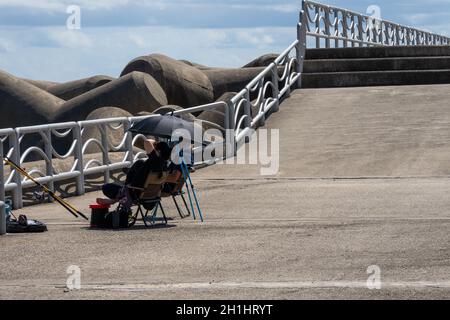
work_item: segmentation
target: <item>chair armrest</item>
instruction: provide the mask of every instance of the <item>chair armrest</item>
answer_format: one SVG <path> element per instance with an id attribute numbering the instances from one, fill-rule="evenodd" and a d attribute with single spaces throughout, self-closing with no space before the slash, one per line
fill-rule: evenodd
<path id="1" fill-rule="evenodd" d="M 145 189 L 144 188 L 140 188 L 127 185 L 126 187 L 130 189 L 141 191 L 145 191 Z"/>

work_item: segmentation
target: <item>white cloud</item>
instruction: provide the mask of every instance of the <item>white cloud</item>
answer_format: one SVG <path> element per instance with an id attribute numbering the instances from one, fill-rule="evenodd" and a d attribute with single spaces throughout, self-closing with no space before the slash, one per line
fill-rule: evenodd
<path id="1" fill-rule="evenodd" d="M 297 2 L 293 3 L 271 4 L 234 4 L 229 6 L 235 9 L 257 10 L 275 11 L 279 12 L 288 13 L 298 12 L 300 9 L 300 2 L 295 1 Z"/>
<path id="2" fill-rule="evenodd" d="M 93 43 L 92 39 L 86 34 L 79 30 L 54 29 L 50 29 L 47 34 L 48 34 L 48 39 L 52 41 L 57 45 L 61 47 L 70 48 L 82 48 L 91 47 Z"/>
<path id="3" fill-rule="evenodd" d="M 13 42 L 7 39 L 1 38 L 0 39 L 0 53 L 2 53 L 14 51 L 15 47 Z"/>
<path id="4" fill-rule="evenodd" d="M 271 45 L 274 43 L 274 39 L 270 34 L 266 34 L 264 29 L 246 29 L 239 31 L 237 34 L 237 38 L 242 44 L 246 44 L 247 43 L 257 47 L 260 48 Z"/>
<path id="5" fill-rule="evenodd" d="M 31 1 L 27 0 L 0 0 L 0 7 L 18 7 L 23 8 L 42 9 L 50 11 L 64 11 L 67 6 L 62 1 L 52 0 L 35 0 Z"/>
<path id="6" fill-rule="evenodd" d="M 131 34 L 130 36 L 129 34 L 129 39 L 137 46 L 141 48 L 144 48 L 146 46 L 146 42 L 144 38 L 137 34 Z"/>
<path id="7" fill-rule="evenodd" d="M 16 45 L 8 51 L 0 51 L 0 68 L 21 77 L 57 81 L 67 81 L 99 74 L 118 76 L 127 63 L 138 56 L 154 53 L 161 53 L 177 59 L 184 59 L 210 66 L 225 67 L 239 67 L 259 56 L 268 53 L 275 53 L 283 51 L 296 37 L 296 28 L 252 28 L 222 29 L 190 29 L 166 27 L 143 27 L 121 28 L 117 27 L 99 28 L 85 28 L 80 31 L 70 31 L 59 27 L 33 28 L 23 28 L 19 30 L 11 27 L 7 30 L 4 43 L 12 42 Z"/>
<path id="8" fill-rule="evenodd" d="M 33 9 L 45 10 L 48 12 L 65 12 L 66 8 L 70 5 L 78 5 L 82 8 L 88 10 L 110 9 L 116 7 L 121 6 L 125 6 L 133 1 L 127 0 L 94 0 L 96 1 L 88 0 L 22 0 L 0 0 L 0 7 L 15 7 Z"/>
<path id="9" fill-rule="evenodd" d="M 182 6 L 189 7 L 210 6 L 217 7 L 226 7 L 238 9 L 245 9 L 264 10 L 284 12 L 297 12 L 300 8 L 299 1 L 293 1 L 275 4 L 271 3 L 237 4 L 224 1 L 222 3 L 197 0 L 94 0 L 31 0 L 0 0 L 0 7 L 14 7 L 45 10 L 48 12 L 63 12 L 70 5 L 79 5 L 82 9 L 91 10 L 95 10 L 110 9 L 118 7 L 123 7 L 131 5 L 135 5 L 151 7 L 155 9 L 166 9 L 172 7 L 178 7 Z"/>

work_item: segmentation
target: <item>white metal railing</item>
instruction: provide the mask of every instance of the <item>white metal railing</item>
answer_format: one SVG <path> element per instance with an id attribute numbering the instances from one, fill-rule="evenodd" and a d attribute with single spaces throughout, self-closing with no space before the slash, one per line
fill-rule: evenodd
<path id="1" fill-rule="evenodd" d="M 306 48 L 301 48 L 306 44 L 297 39 L 273 62 L 268 66 L 240 92 L 231 100 L 231 105 L 233 106 L 235 135 L 238 145 L 247 137 L 251 134 L 251 130 L 264 125 L 268 113 L 275 112 L 279 110 L 280 101 L 290 95 L 292 87 L 300 85 L 301 71 L 304 53 Z"/>
<path id="2" fill-rule="evenodd" d="M 344 9 L 330 6 L 310 1 L 303 1 L 303 8 L 307 21 L 307 35 L 316 38 L 316 48 L 326 47 L 327 48 L 333 47 L 378 46 L 424 45 L 446 45 L 450 44 L 450 38 L 414 28 L 379 19 Z"/>
<path id="3" fill-rule="evenodd" d="M 449 38 L 402 26 L 386 21 L 377 21 L 372 18 L 343 9 L 331 7 L 310 1 L 303 1 L 297 28 L 297 39 L 279 56 L 233 98 L 229 104 L 218 102 L 177 111 L 173 114 L 179 115 L 221 108 L 225 111 L 224 127 L 208 122 L 209 126 L 224 131 L 228 129 L 233 130 L 234 138 L 234 152 L 247 140 L 254 130 L 264 124 L 269 114 L 278 111 L 281 101 L 290 95 L 292 88 L 300 88 L 308 36 L 316 37 L 316 47 L 321 47 L 321 39 L 325 41 L 325 47 L 330 48 L 333 41 L 335 47 L 386 45 L 407 45 L 450 44 Z M 61 123 L 13 129 L 0 129 L 0 161 L 5 154 L 11 159 L 22 166 L 32 154 L 45 162 L 45 171 L 34 169 L 28 172 L 53 190 L 55 181 L 74 180 L 76 184 L 76 191 L 78 195 L 84 194 L 86 175 L 103 174 L 105 182 L 109 181 L 111 171 L 131 166 L 136 159 L 145 157 L 145 154 L 134 147 L 141 136 L 137 134 L 134 138 L 128 130 L 134 123 L 150 116 Z M 22 207 L 22 190 L 33 186 L 32 181 L 22 178 L 14 169 L 6 173 L 2 160 L 0 166 L 0 201 L 5 200 L 5 193 L 11 193 L 13 197 L 13 204 L 16 209 Z M 56 161 L 72 159 L 71 169 L 63 172 L 57 172 L 54 167 Z M 41 136 L 40 144 L 23 149 L 28 135 Z M 67 150 L 61 155 L 54 146 L 61 140 L 66 140 Z M 121 138 L 115 143 L 109 140 L 109 131 L 113 131 Z M 88 135 L 89 130 L 98 130 L 100 139 Z M 93 153 L 89 152 L 89 148 L 96 148 L 101 157 L 97 159 Z M 112 154 L 117 155 L 115 163 Z"/>
<path id="4" fill-rule="evenodd" d="M 134 147 L 142 135 L 133 136 L 128 130 L 136 122 L 146 118 L 160 115 L 151 115 L 142 117 L 118 118 L 62 123 L 24 127 L 13 129 L 0 129 L 0 199 L 4 201 L 6 193 L 11 193 L 14 207 L 20 209 L 23 205 L 23 190 L 35 186 L 32 181 L 23 177 L 13 169 L 5 173 L 5 167 L 2 160 L 5 155 L 13 161 L 22 166 L 26 163 L 30 166 L 35 165 L 29 161 L 38 161 L 45 164 L 45 170 L 36 168 L 26 171 L 39 182 L 48 186 L 53 192 L 55 182 L 64 181 L 76 181 L 76 195 L 81 195 L 85 193 L 85 180 L 88 175 L 103 174 L 105 183 L 110 181 L 110 175 L 111 171 L 129 167 L 139 158 L 145 157 L 145 153 Z M 173 112 L 177 115 L 215 109 L 219 107 L 229 110 L 224 101 Z M 206 121 L 210 127 L 215 127 L 221 130 L 227 129 L 231 122 L 231 114 L 226 110 L 225 128 Z M 65 160 L 64 166 L 70 163 L 70 169 L 59 173 L 55 168 L 55 162 Z M 121 139 L 117 145 L 111 139 L 111 130 Z M 34 145 L 27 146 L 27 138 L 33 139 Z M 58 145 L 64 145 L 66 149 L 62 154 L 59 150 Z M 89 130 L 96 132 L 100 137 L 89 135 Z M 118 155 L 119 160 L 111 159 L 113 154 Z M 102 158 L 95 158 L 98 154 Z"/>
<path id="5" fill-rule="evenodd" d="M 5 206 L 4 202 L 0 201 L 0 235 L 2 235 L 6 234 L 6 221 Z"/>

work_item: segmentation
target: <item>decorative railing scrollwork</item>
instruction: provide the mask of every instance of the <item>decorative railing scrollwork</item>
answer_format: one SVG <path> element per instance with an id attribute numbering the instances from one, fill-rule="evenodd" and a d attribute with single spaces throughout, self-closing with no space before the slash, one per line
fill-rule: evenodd
<path id="1" fill-rule="evenodd" d="M 450 38 L 429 32 L 383 20 L 344 9 L 330 6 L 311 1 L 303 1 L 303 11 L 305 11 L 307 35 L 315 38 L 315 44 L 316 48 L 371 46 L 433 45 L 450 45 Z"/>
<path id="2" fill-rule="evenodd" d="M 193 114 L 207 110 L 219 109 L 224 110 L 224 127 L 211 122 L 203 121 L 210 127 L 220 131 L 233 130 L 235 141 L 234 150 L 238 149 L 243 141 L 248 141 L 253 130 L 263 125 L 270 114 L 278 110 L 281 102 L 290 95 L 292 89 L 300 88 L 308 36 L 315 38 L 317 48 L 369 46 L 418 45 L 450 45 L 450 38 L 356 13 L 351 11 L 304 0 L 300 11 L 296 40 L 228 103 L 220 102 L 175 111 L 173 115 Z M 107 119 L 55 124 L 12 129 L 0 129 L 0 160 L 6 155 L 20 165 L 30 160 L 45 163 L 45 170 L 41 168 L 32 168 L 28 172 L 53 189 L 53 183 L 62 180 L 75 179 L 78 195 L 85 194 L 85 176 L 103 173 L 105 182 L 109 180 L 111 171 L 131 166 L 137 159 L 147 157 L 144 152 L 135 147 L 142 135 L 133 136 L 128 130 L 136 122 L 148 117 L 139 117 Z M 14 207 L 18 208 L 22 207 L 22 190 L 32 186 L 31 181 L 22 178 L 15 170 L 7 169 L 1 160 L 0 165 L 0 201 L 5 200 L 5 192 L 12 192 Z M 57 173 L 54 167 L 55 161 L 68 159 L 73 157 L 73 163 L 69 171 Z M 65 140 L 65 149 L 58 145 L 60 140 Z M 112 154 L 120 155 L 114 158 Z"/>
<path id="3" fill-rule="evenodd" d="M 276 59 L 268 66 L 251 82 L 231 100 L 235 114 L 234 119 L 236 141 L 239 142 L 251 132 L 250 129 L 255 129 L 263 125 L 269 113 L 278 111 L 279 105 L 283 98 L 289 96 L 292 88 L 298 84 L 301 74 L 299 55 L 301 42 L 296 40 Z"/>

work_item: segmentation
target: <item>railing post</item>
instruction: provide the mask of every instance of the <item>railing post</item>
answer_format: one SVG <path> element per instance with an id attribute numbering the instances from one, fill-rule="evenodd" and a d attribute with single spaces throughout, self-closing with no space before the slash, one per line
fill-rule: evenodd
<path id="1" fill-rule="evenodd" d="M 370 17 L 371 35 L 371 42 L 373 43 L 377 43 L 378 37 L 376 27 L 375 19 L 372 17 Z"/>
<path id="2" fill-rule="evenodd" d="M 244 96 L 245 102 L 244 111 L 247 116 L 245 126 L 249 128 L 251 127 L 252 118 L 251 101 L 250 94 L 250 90 L 247 89 Z"/>
<path id="3" fill-rule="evenodd" d="M 274 100 L 275 98 L 275 103 L 272 108 L 273 113 L 274 112 L 278 112 L 279 110 L 279 82 L 278 71 L 278 67 L 276 63 L 273 63 L 271 79 L 271 81 L 273 85 L 272 90 Z M 300 63 L 300 61 L 297 62 Z"/>
<path id="4" fill-rule="evenodd" d="M 76 181 L 77 195 L 81 195 L 85 194 L 85 183 L 84 168 L 83 153 L 82 148 L 83 150 L 83 144 L 81 132 L 81 127 L 80 123 L 77 123 L 73 130 L 73 135 L 77 142 L 76 145 L 74 153 L 74 157 L 76 162 L 77 162 L 76 169 L 79 173 L 79 175 L 76 179 Z"/>
<path id="5" fill-rule="evenodd" d="M 352 47 L 356 47 L 355 39 L 356 37 L 355 31 L 356 32 L 355 28 L 354 17 L 352 16 L 351 18 L 352 22 L 351 27 L 351 39 L 352 37 L 351 45 Z"/>
<path id="6" fill-rule="evenodd" d="M 297 88 L 300 89 L 302 85 L 303 64 L 305 59 L 307 42 L 307 14 L 305 10 L 307 10 L 305 1 L 302 1 L 302 7 L 304 9 L 300 12 L 299 21 L 297 28 L 297 36 L 298 42 L 296 47 L 297 65 L 297 72 L 300 76 L 297 83 Z"/>
<path id="7" fill-rule="evenodd" d="M 106 125 L 102 123 L 99 127 L 100 127 L 101 137 L 102 151 L 103 163 L 106 167 L 104 174 L 104 183 L 106 184 L 110 182 L 109 156 L 108 153 L 109 149 L 109 145 L 107 133 L 107 125 Z"/>
<path id="8" fill-rule="evenodd" d="M 245 99 L 244 112 L 246 116 L 245 121 L 245 127 L 247 128 L 251 128 L 252 122 L 252 115 L 251 104 L 250 91 L 248 88 L 245 92 L 244 99 Z M 247 143 L 250 141 L 247 136 L 245 139 L 245 143 Z"/>
<path id="9" fill-rule="evenodd" d="M 412 31 L 413 30 L 409 29 L 407 31 L 407 45 L 411 45 L 412 43 Z"/>
<path id="10" fill-rule="evenodd" d="M 3 143 L 0 139 L 0 161 L 1 159 L 0 168 L 0 201 L 5 201 L 5 182 L 6 184 L 5 177 L 5 172 L 3 162 Z"/>
<path id="11" fill-rule="evenodd" d="M 395 36 L 396 40 L 395 42 L 398 47 L 400 44 L 400 34 L 399 30 L 400 28 L 401 27 L 397 26 L 395 28 Z"/>
<path id="12" fill-rule="evenodd" d="M 19 209 L 23 207 L 23 201 L 22 197 L 23 193 L 22 188 L 22 179 L 20 173 L 16 170 L 14 170 L 13 180 L 16 185 L 15 191 L 13 193 L 13 205 L 15 209 Z M 16 128 L 14 135 L 11 140 L 12 141 L 14 150 L 11 156 L 12 159 L 16 164 L 21 165 L 20 160 L 21 156 L 20 139 L 20 134 Z"/>
<path id="13" fill-rule="evenodd" d="M 339 18 L 338 20 L 339 15 L 337 10 L 336 9 L 334 14 L 335 22 L 335 37 L 336 35 L 335 44 L 335 48 L 339 48 L 339 39 L 338 41 L 339 33 Z"/>
<path id="14" fill-rule="evenodd" d="M 387 22 L 385 25 L 385 29 L 384 31 L 385 35 L 385 39 L 384 44 L 387 46 L 389 46 L 390 42 L 390 38 L 389 25 Z"/>
<path id="15" fill-rule="evenodd" d="M 3 201 L 0 201 L 0 235 L 5 235 L 6 233 L 6 218 L 5 209 L 5 205 Z"/>
<path id="16" fill-rule="evenodd" d="M 46 175 L 52 179 L 47 183 L 49 189 L 53 192 L 55 191 L 54 187 L 53 174 L 54 176 L 53 167 L 53 162 L 52 141 L 52 136 L 51 138 L 52 133 L 50 128 L 47 128 L 43 134 L 44 136 L 45 134 L 44 148 L 45 153 L 48 159 L 48 161 L 46 161 Z M 50 202 L 54 201 L 52 197 L 48 197 L 49 201 Z"/>
<path id="17" fill-rule="evenodd" d="M 326 36 L 327 36 L 325 40 L 325 44 L 326 48 L 330 48 L 331 44 L 330 43 L 330 39 L 329 37 L 331 33 L 330 28 L 330 19 L 329 21 L 330 15 L 329 8 L 326 8 L 325 11 L 325 30 Z"/>
<path id="18" fill-rule="evenodd" d="M 320 8 L 317 6 L 315 6 L 315 22 L 316 32 L 319 36 L 320 32 Z M 321 41 L 320 37 L 317 36 L 316 39 L 316 48 L 320 48 L 320 41 Z"/>
<path id="19" fill-rule="evenodd" d="M 1 159 L 0 168 L 0 201 L 5 201 L 5 183 L 4 166 L 3 161 L 4 163 L 3 156 L 4 156 L 3 149 L 3 143 L 0 139 L 0 161 Z M 0 138 L 1 140 L 1 136 Z"/>
<path id="20" fill-rule="evenodd" d="M 133 149 L 133 138 L 131 132 L 127 131 L 131 128 L 131 120 L 128 118 L 123 125 L 124 129 L 125 141 L 125 148 L 127 153 L 127 157 L 126 158 L 128 162 L 130 162 L 131 165 L 133 165 L 134 158 Z"/>
<path id="21" fill-rule="evenodd" d="M 343 42 L 343 46 L 344 48 L 348 47 L 348 40 L 347 42 L 348 36 L 348 31 L 347 16 L 347 12 L 345 11 L 342 12 L 343 18 L 342 22 L 343 28 L 343 36 L 345 40 Z"/>
<path id="22" fill-rule="evenodd" d="M 360 42 L 359 43 L 359 47 L 363 47 L 364 46 L 363 41 L 364 43 L 363 28 L 363 18 L 362 16 L 358 16 L 358 38 Z"/>

